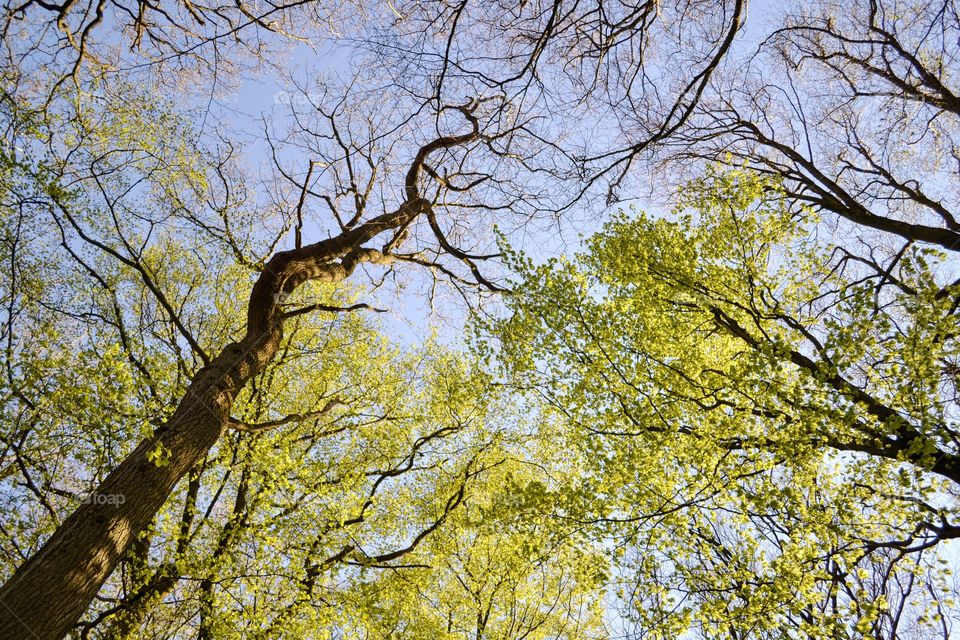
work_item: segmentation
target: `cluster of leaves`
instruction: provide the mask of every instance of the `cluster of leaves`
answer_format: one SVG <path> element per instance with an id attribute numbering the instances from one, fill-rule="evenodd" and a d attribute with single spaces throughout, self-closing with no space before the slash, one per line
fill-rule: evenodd
<path id="1" fill-rule="evenodd" d="M 556 258 L 539 265 L 517 252 L 509 256 L 521 279 L 510 301 L 511 316 L 486 326 L 498 340 L 509 380 L 543 400 L 569 427 L 564 445 L 579 456 L 578 499 L 563 498 L 571 516 L 593 525 L 623 550 L 623 607 L 641 629 L 666 638 L 694 628 L 705 637 L 883 637 L 948 628 L 941 609 L 950 607 L 948 572 L 937 571 L 945 542 L 956 537 L 957 450 L 955 373 L 957 324 L 955 287 L 938 284 L 950 271 L 942 252 L 909 249 L 886 277 L 862 276 L 834 248 L 816 239 L 814 213 L 791 214 L 776 184 L 743 170 L 711 173 L 687 186 L 675 214 L 666 218 L 621 214 L 586 242 L 586 250 L 572 259 Z"/>
<path id="2" fill-rule="evenodd" d="M 280 349 L 231 391 L 201 460 L 155 442 L 142 469 L 175 469 L 179 484 L 108 580 L 71 633 L 82 638 L 600 638 L 621 625 L 627 637 L 857 638 L 950 636 L 953 586 L 943 562 L 960 530 L 956 511 L 960 466 L 957 402 L 959 280 L 949 256 L 960 244 L 955 183 L 957 92 L 951 89 L 958 18 L 950 3 L 812 3 L 784 19 L 747 59 L 725 64 L 747 16 L 743 0 L 691 0 L 678 3 L 448 2 L 209 4 L 115 0 L 82 3 L 28 0 L 10 6 L 2 25 L 0 184 L 0 497 L 0 576 L 26 566 L 69 514 L 147 438 L 156 438 L 203 372 L 232 373 L 210 365 L 249 336 L 245 300 L 291 234 L 295 250 L 332 246 L 318 280 L 369 268 L 374 287 L 390 280 L 394 263 L 429 269 L 473 303 L 501 290 L 485 232 L 488 221 L 525 230 L 543 214 L 559 220 L 577 203 L 605 194 L 608 205 L 631 188 L 631 167 L 651 156 L 687 179 L 674 213 L 664 218 L 623 212 L 587 241 L 583 254 L 538 265 L 505 245 L 506 264 L 519 275 L 508 319 L 486 323 L 479 353 L 461 354 L 433 343 L 399 348 L 365 317 L 360 286 L 314 283 L 258 301 Z M 268 145 L 273 166 L 261 185 L 244 166 L 220 85 L 239 82 L 239 69 L 272 66 L 299 90 L 285 97 L 290 131 L 249 138 Z M 289 45 L 306 37 L 316 46 L 345 32 L 359 61 L 343 77 L 297 81 Z M 161 86 L 183 90 L 176 101 L 157 98 Z M 501 381 L 482 360 L 504 364 Z"/>

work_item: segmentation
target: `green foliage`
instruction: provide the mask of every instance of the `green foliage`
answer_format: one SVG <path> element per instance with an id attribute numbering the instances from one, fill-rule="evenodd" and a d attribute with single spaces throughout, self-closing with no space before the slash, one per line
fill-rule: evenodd
<path id="1" fill-rule="evenodd" d="M 240 392 L 221 440 L 181 483 L 86 614 L 79 633 L 91 638 L 306 638 L 575 639 L 611 637 L 619 626 L 643 637 L 885 638 L 895 615 L 911 617 L 920 636 L 950 607 L 947 570 L 939 565 L 943 539 L 960 536 L 955 514 L 960 455 L 956 418 L 958 289 L 944 254 L 906 246 L 883 271 L 820 240 L 813 212 L 792 208 L 780 186 L 746 170 L 709 173 L 687 186 L 669 218 L 622 212 L 586 243 L 584 253 L 538 265 L 506 247 L 503 252 L 520 279 L 508 301 L 510 318 L 485 324 L 474 352 L 460 353 L 430 341 L 416 349 L 392 344 L 378 324 L 358 313 L 307 312 L 288 319 L 277 359 Z M 242 334 L 251 283 L 289 228 L 290 210 L 276 214 L 233 179 L 232 150 L 213 154 L 190 116 L 141 87 L 116 81 L 89 91 L 64 87 L 58 111 L 0 99 L 12 140 L 0 149 L 0 285 L 0 442 L 1 574 L 9 576 L 130 451 L 161 428 L 208 357 Z M 282 302 L 283 310 L 354 305 L 362 292 L 349 286 L 313 283 Z M 159 467 L 171 464 L 171 450 L 158 445 L 146 458 Z"/>
<path id="2" fill-rule="evenodd" d="M 686 187 L 678 208 L 668 219 L 622 213 L 586 242 L 584 253 L 536 265 L 519 253 L 506 253 L 519 276 L 507 318 L 484 326 L 499 342 L 509 379 L 521 389 L 532 390 L 565 425 L 563 447 L 576 456 L 577 485 L 572 514 L 625 547 L 621 595 L 626 614 L 654 637 L 675 637 L 689 629 L 707 637 L 865 637 L 879 634 L 902 607 L 934 624 L 911 591 L 889 588 L 892 581 L 927 580 L 933 593 L 946 586 L 924 553 L 950 534 L 948 523 L 956 518 L 953 494 L 960 479 L 954 413 L 957 319 L 954 287 L 938 284 L 946 262 L 942 253 L 919 248 L 906 249 L 892 274 L 866 273 L 816 237 L 813 213 L 796 216 L 785 209 L 777 186 L 745 170 L 710 174 Z"/>

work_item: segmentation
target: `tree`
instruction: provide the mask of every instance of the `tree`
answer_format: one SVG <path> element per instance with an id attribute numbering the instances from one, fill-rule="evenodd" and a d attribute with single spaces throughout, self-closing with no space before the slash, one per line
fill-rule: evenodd
<path id="1" fill-rule="evenodd" d="M 236 159 L 239 146 L 210 107 L 200 113 L 194 130 L 183 107 L 160 109 L 153 90 L 185 77 L 167 68 L 190 71 L 214 97 L 246 51 L 266 64 L 285 39 L 270 35 L 293 23 L 314 30 L 317 5 L 272 6 L 265 14 L 246 6 L 196 8 L 193 4 L 13 4 L 4 19 L 4 168 L 13 212 L 11 253 L 19 256 L 28 237 L 17 224 L 38 215 L 41 233 L 35 256 L 53 250 L 109 302 L 103 329 L 120 344 L 121 357 L 142 374 L 152 423 L 149 435 L 103 478 L 95 494 L 124 497 L 123 504 L 84 503 L 58 525 L 40 549 L 23 562 L 1 591 L 0 629 L 10 635 L 28 625 L 39 638 L 60 637 L 74 625 L 106 580 L 149 528 L 179 482 L 197 470 L 228 429 L 247 423 L 231 413 L 248 386 L 263 377 L 285 343 L 284 325 L 307 313 L 337 310 L 325 302 L 289 303 L 310 282 L 340 283 L 365 267 L 388 272 L 401 262 L 425 266 L 469 291 L 499 288 L 477 265 L 497 256 L 465 246 L 481 243 L 487 218 L 523 228 L 531 218 L 563 212 L 616 171 L 625 171 L 637 151 L 685 121 L 742 23 L 745 3 L 710 0 L 658 11 L 653 3 L 611 14 L 603 7 L 544 3 L 522 7 L 413 4 L 343 15 L 358 32 L 365 63 L 345 84 L 330 80 L 304 90 L 305 101 L 291 104 L 292 132 L 278 140 L 267 129 L 276 170 L 272 194 L 252 193 Z M 202 309 L 208 300 L 195 297 L 196 273 L 165 274 L 160 255 L 201 252 L 199 244 L 213 253 L 203 266 L 220 272 L 226 259 L 258 275 L 242 317 L 216 323 Z M 563 137 L 593 106 L 617 104 L 632 95 L 650 129 L 629 147 L 607 154 L 607 145 Z M 664 93 L 624 87 L 621 74 L 643 74 L 642 87 L 654 87 L 658 74 L 644 69 L 644 55 L 662 45 L 691 60 L 675 90 Z M 124 287 L 106 275 L 118 269 L 131 276 L 150 301 L 125 308 Z M 14 326 L 25 299 L 18 280 L 9 298 L 8 349 L 15 354 Z M 156 375 L 149 363 L 154 345 L 175 361 L 172 370 Z M 17 414 L 36 415 L 30 396 L 14 394 Z M 6 371 L 12 390 L 24 386 L 16 364 Z M 124 34 L 108 36 L 106 23 L 130 26 Z M 508 52 L 490 59 L 489 49 L 508 42 Z M 280 210 L 260 230 L 263 209 Z M 293 230 L 293 247 L 280 251 L 281 240 Z M 330 208 L 322 221 L 312 208 L 317 202 Z M 140 314 L 140 337 L 127 323 Z M 224 50 L 221 45 L 237 37 L 242 46 Z M 47 488 L 37 486 L 35 497 L 43 503 Z M 14 258 L 14 274 L 30 271 Z M 699 17 L 691 29 L 688 12 Z"/>
<path id="2" fill-rule="evenodd" d="M 664 148 L 659 158 L 673 167 L 702 167 L 703 161 L 735 167 L 748 163 L 754 170 L 778 179 L 794 206 L 810 206 L 841 227 L 839 233 L 855 232 L 870 244 L 861 250 L 847 242 L 845 249 L 859 253 L 860 265 L 869 266 L 871 246 L 895 256 L 906 242 L 927 244 L 953 251 L 957 245 L 954 158 L 956 154 L 957 110 L 955 79 L 957 15 L 949 3 L 853 2 L 846 11 L 830 3 L 812 4 L 799 13 L 786 15 L 778 29 L 769 33 L 741 70 L 718 77 L 685 130 L 678 133 L 671 148 Z M 881 274 L 887 265 L 874 265 Z"/>
<path id="3" fill-rule="evenodd" d="M 239 391 L 265 368 L 282 346 L 284 321 L 310 309 L 285 311 L 281 304 L 303 284 L 313 281 L 335 282 L 346 278 L 362 263 L 387 262 L 404 229 L 432 205 L 421 197 L 419 184 L 424 164 L 436 151 L 451 149 L 479 140 L 479 127 L 473 103 L 458 109 L 471 128 L 465 133 L 437 138 L 422 147 L 411 164 L 405 180 L 405 198 L 396 210 L 347 224 L 338 237 L 278 253 L 267 262 L 249 297 L 246 334 L 214 356 L 209 356 L 186 329 L 181 332 L 204 362 L 174 413 L 103 480 L 96 493 L 109 496 L 126 496 L 122 505 L 106 505 L 93 502 L 80 506 L 55 532 L 40 551 L 20 567 L 4 588 L 4 633 L 15 635 L 25 619 L 38 620 L 29 628 L 40 637 L 60 637 L 70 628 L 139 534 L 146 529 L 178 481 L 203 458 L 230 424 L 230 412 Z M 80 221 L 82 203 L 75 202 L 62 187 L 46 185 L 46 194 L 62 219 L 81 238 L 141 273 L 148 287 L 154 283 L 140 256 L 136 259 L 125 258 L 116 250 L 87 233 Z M 394 233 L 379 250 L 364 245 L 383 233 Z"/>
<path id="4" fill-rule="evenodd" d="M 337 628 L 356 630 L 387 592 L 424 584 L 446 552 L 444 545 L 426 544 L 470 496 L 483 496 L 486 474 L 525 454 L 509 421 L 512 412 L 467 361 L 431 343 L 413 352 L 398 349 L 358 314 L 370 309 L 344 286 L 313 284 L 281 302 L 290 313 L 276 359 L 235 398 L 226 433 L 192 469 L 137 538 L 72 633 L 84 638 L 173 637 L 184 626 L 205 637 L 228 637 L 238 629 L 267 638 L 283 633 L 322 638 Z M 211 249 L 211 236 L 179 237 L 155 225 L 153 242 L 129 263 L 104 257 L 97 248 L 72 243 L 43 193 L 43 170 L 23 159 L 6 165 L 3 256 L 11 268 L 5 284 L 4 365 L 4 501 L 11 514 L 0 533 L 7 572 L 22 563 L 82 500 L 105 509 L 118 509 L 128 496 L 102 493 L 96 487 L 142 438 L 152 438 L 189 382 L 195 343 L 201 349 L 241 330 L 251 268 L 222 258 L 249 244 L 246 236 L 224 234 Z M 167 150 L 157 141 L 176 119 L 135 99 L 96 119 L 102 136 L 131 153 L 115 162 L 147 172 L 167 171 L 163 189 L 132 201 L 107 197 L 131 190 L 128 181 L 109 182 L 112 167 L 92 165 L 103 180 L 103 197 L 119 214 L 107 222 L 73 204 L 84 233 L 134 237 L 125 205 L 136 201 L 140 221 L 171 210 L 197 213 L 181 180 L 191 176 L 200 186 L 204 156 L 191 154 L 176 142 Z M 171 451 L 157 447 L 146 458 L 159 469 L 169 464 Z M 562 626 L 566 609 L 560 607 L 536 621 Z M 50 247 L 68 247 L 73 253 L 51 261 Z M 382 577 L 406 570 L 397 587 Z M 553 565 L 544 561 L 541 576 L 548 581 Z M 453 602 L 450 612 L 459 616 L 462 602 Z M 151 293 L 150 284 L 167 293 L 162 298 Z M 534 534 L 514 536 L 516 546 Z M 213 219 L 194 216 L 216 230 Z"/>
<path id="5" fill-rule="evenodd" d="M 713 173 L 689 186 L 673 219 L 620 215 L 589 241 L 584 254 L 538 266 L 516 253 L 511 260 L 523 278 L 510 302 L 512 315 L 492 325 L 517 384 L 543 398 L 577 432 L 567 443 L 581 454 L 578 519 L 609 530 L 636 549 L 631 565 L 634 595 L 627 600 L 642 630 L 668 636 L 698 627 L 705 637 L 904 637 L 950 631 L 951 588 L 936 570 L 937 546 L 960 535 L 955 500 L 959 481 L 953 368 L 957 347 L 956 285 L 941 282 L 947 253 L 925 247 L 908 250 L 886 276 L 895 286 L 879 294 L 875 277 L 854 277 L 836 265 L 836 248 L 816 237 L 816 214 L 796 206 L 778 184 L 743 170 Z"/>

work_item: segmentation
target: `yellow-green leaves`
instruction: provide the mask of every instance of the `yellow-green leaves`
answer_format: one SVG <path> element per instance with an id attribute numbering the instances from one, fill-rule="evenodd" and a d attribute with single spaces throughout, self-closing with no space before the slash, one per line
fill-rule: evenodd
<path id="1" fill-rule="evenodd" d="M 169 465 L 171 454 L 170 450 L 165 447 L 162 442 L 158 441 L 155 446 L 147 453 L 147 459 L 158 467 L 163 467 Z"/>
<path id="2" fill-rule="evenodd" d="M 951 289 L 939 274 L 943 255 L 907 246 L 889 270 L 876 270 L 817 238 L 814 215 L 757 174 L 746 169 L 724 173 L 712 170 L 682 191 L 676 211 L 659 218 L 633 212 L 616 215 L 576 258 L 535 265 L 523 256 L 508 254 L 519 279 L 506 317 L 485 327 L 501 343 L 505 377 L 543 404 L 570 459 L 565 505 L 573 517 L 629 550 L 620 563 L 621 579 L 633 585 L 623 611 L 654 637 L 672 637 L 694 629 L 706 637 L 736 636 L 833 638 L 890 628 L 892 612 L 902 609 L 915 617 L 924 598 L 883 586 L 909 579 L 922 563 L 920 550 L 936 546 L 933 522 L 955 522 L 957 507 L 944 497 L 944 478 L 959 474 L 942 468 L 944 460 L 960 460 L 952 425 L 957 322 Z M 914 548 L 899 558 L 887 551 Z"/>

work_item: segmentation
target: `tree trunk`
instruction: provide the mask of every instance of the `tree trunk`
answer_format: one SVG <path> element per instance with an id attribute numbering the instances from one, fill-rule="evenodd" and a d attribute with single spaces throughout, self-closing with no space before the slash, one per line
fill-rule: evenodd
<path id="1" fill-rule="evenodd" d="M 256 339 L 249 336 L 239 343 L 231 344 L 195 377 L 174 414 L 152 438 L 141 443 L 98 487 L 97 494 L 104 496 L 122 496 L 122 505 L 115 500 L 92 500 L 82 505 L 67 518 L 40 550 L 16 571 L 0 592 L 0 639 L 60 640 L 71 630 L 139 533 L 147 527 L 180 479 L 209 451 L 224 431 L 233 399 L 237 391 L 274 356 L 281 337 L 280 325 L 277 321 L 272 329 Z M 160 445 L 170 452 L 168 460 L 153 461 L 147 456 Z"/>
<path id="2" fill-rule="evenodd" d="M 339 281 L 349 276 L 361 262 L 389 262 L 382 253 L 359 245 L 382 232 L 408 223 L 425 208 L 424 202 L 418 199 L 334 238 L 275 255 L 267 264 L 253 288 L 248 305 L 247 332 L 242 341 L 230 344 L 198 372 L 171 418 L 150 438 L 135 449 L 99 486 L 95 495 L 122 496 L 122 504 L 114 499 L 84 503 L 65 520 L 38 552 L 19 568 L 0 591 L 0 639 L 60 640 L 71 630 L 138 535 L 147 527 L 180 479 L 211 449 L 226 428 L 233 401 L 238 391 L 274 358 L 282 337 L 283 316 L 277 303 L 306 281 Z M 162 445 L 170 458 L 151 461 L 149 454 Z"/>

